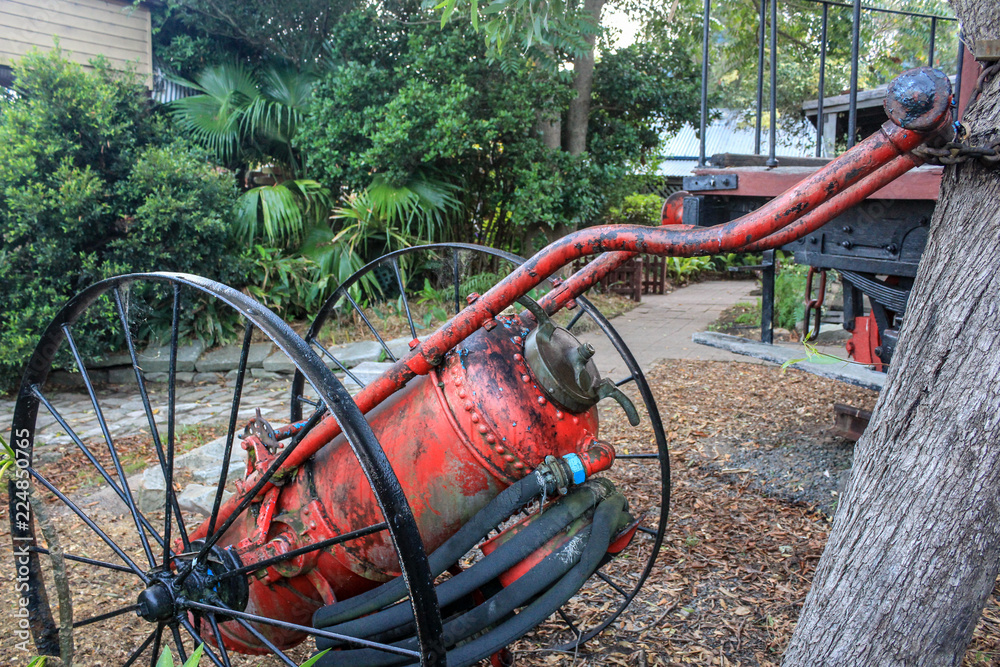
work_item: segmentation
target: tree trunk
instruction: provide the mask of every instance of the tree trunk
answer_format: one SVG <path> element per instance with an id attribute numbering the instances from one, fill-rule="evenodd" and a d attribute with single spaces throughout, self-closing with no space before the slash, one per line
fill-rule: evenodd
<path id="1" fill-rule="evenodd" d="M 1000 568 L 1000 286 L 1000 170 L 970 163 L 946 168 L 940 198 L 887 381 L 865 436 L 856 444 L 854 468 L 783 666 L 825 665 L 959 665 Z M 1000 7 L 995 0 L 952 0 L 969 42 L 1000 35 Z M 1000 125 L 1000 77 L 993 78 L 965 117 L 974 144 L 990 139 Z"/>
<path id="2" fill-rule="evenodd" d="M 561 148 L 561 139 L 562 127 L 561 118 L 557 117 L 550 119 L 546 119 L 544 115 L 540 113 L 536 125 L 536 131 L 547 148 L 557 150 Z"/>
<path id="3" fill-rule="evenodd" d="M 588 35 L 585 39 L 590 49 L 584 56 L 574 59 L 574 73 L 573 88 L 577 96 L 570 101 L 566 122 L 565 150 L 575 156 L 585 152 L 593 81 L 595 35 Z M 595 23 L 599 25 L 601 13 L 605 0 L 584 0 L 583 11 L 592 15 Z"/>

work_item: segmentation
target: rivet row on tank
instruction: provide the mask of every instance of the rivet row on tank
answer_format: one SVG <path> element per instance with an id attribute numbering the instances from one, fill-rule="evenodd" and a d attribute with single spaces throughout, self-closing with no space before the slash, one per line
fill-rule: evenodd
<path id="1" fill-rule="evenodd" d="M 544 396 L 539 396 L 537 397 L 537 401 L 540 405 L 544 405 L 547 402 Z"/>
<path id="2" fill-rule="evenodd" d="M 513 462 L 515 458 L 512 454 L 505 454 L 503 458 L 508 462 Z"/>
<path id="3" fill-rule="evenodd" d="M 458 396 L 461 398 L 466 398 L 467 394 L 467 393 L 464 389 L 460 389 L 458 392 Z"/>
<path id="4" fill-rule="evenodd" d="M 523 382 L 528 382 L 530 381 L 530 377 L 529 376 L 525 374 L 526 375 L 522 375 L 521 378 Z"/>
<path id="5" fill-rule="evenodd" d="M 520 353 L 516 353 L 513 355 L 513 359 L 518 362 L 522 361 L 523 357 Z"/>
<path id="6" fill-rule="evenodd" d="M 514 463 L 514 467 L 517 469 L 522 469 L 526 466 L 525 465 L 522 461 L 518 461 Z"/>
<path id="7" fill-rule="evenodd" d="M 477 424 L 480 420 L 480 416 L 476 413 L 472 413 L 471 418 L 472 422 Z"/>
<path id="8" fill-rule="evenodd" d="M 556 418 L 561 420 L 562 419 L 564 418 L 564 415 L 562 411 L 557 410 L 555 414 Z"/>
<path id="9" fill-rule="evenodd" d="M 478 428 L 479 432 L 482 434 L 486 434 L 488 429 L 487 429 L 486 425 L 481 424 Z"/>
<path id="10" fill-rule="evenodd" d="M 499 454 L 504 454 L 505 450 L 505 449 L 502 445 L 498 445 L 493 449 Z"/>
<path id="11" fill-rule="evenodd" d="M 496 437 L 492 434 L 488 434 L 486 438 L 487 442 L 492 445 L 493 443 L 494 445 L 496 441 Z"/>
<path id="12" fill-rule="evenodd" d="M 466 411 L 470 411 L 472 410 L 474 406 L 473 405 L 470 401 L 466 401 L 463 406 Z"/>

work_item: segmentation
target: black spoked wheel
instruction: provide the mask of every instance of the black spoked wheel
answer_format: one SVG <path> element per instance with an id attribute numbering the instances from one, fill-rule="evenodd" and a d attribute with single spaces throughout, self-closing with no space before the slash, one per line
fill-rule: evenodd
<path id="1" fill-rule="evenodd" d="M 344 282 L 324 305 L 304 338 L 320 355 L 348 378 L 348 386 L 359 388 L 374 379 L 388 363 L 408 352 L 410 340 L 432 333 L 440 320 L 456 313 L 464 307 L 471 292 L 484 292 L 524 261 L 520 256 L 472 244 L 437 244 L 403 249 L 373 261 Z M 612 480 L 628 498 L 632 515 L 646 517 L 628 548 L 594 575 L 581 590 L 544 623 L 543 631 L 527 636 L 519 647 L 526 651 L 575 651 L 615 621 L 637 597 L 654 566 L 661 547 L 668 514 L 670 483 L 667 445 L 661 421 L 650 388 L 628 347 L 601 312 L 586 298 L 578 298 L 579 309 L 556 315 L 556 322 L 585 339 L 603 335 L 622 359 L 614 367 L 626 369 L 613 378 L 625 393 L 641 400 L 643 417 L 638 427 L 631 427 L 626 420 L 612 417 L 618 409 L 613 403 L 601 404 L 602 438 L 616 447 L 619 453 L 613 469 L 600 474 Z M 362 340 L 382 362 L 355 365 L 354 348 L 336 337 L 353 327 L 355 344 Z M 312 405 L 303 400 L 304 376 L 296 374 L 291 391 L 291 419 L 301 419 Z M 546 284 L 531 293 L 537 299 L 550 288 Z"/>
<path id="2" fill-rule="evenodd" d="M 242 293 L 210 280 L 182 274 L 153 273 L 122 276 L 98 283 L 72 299 L 46 330 L 27 367 L 16 402 L 11 437 L 19 471 L 9 485 L 11 526 L 20 595 L 28 610 L 31 631 L 39 654 L 59 655 L 61 637 L 73 636 L 77 664 L 154 665 L 166 646 L 183 659 L 202 643 L 208 661 L 216 665 L 300 664 L 310 656 L 312 643 L 299 640 L 323 635 L 309 625 L 314 601 L 297 589 L 304 609 L 249 592 L 265 567 L 282 567 L 293 557 L 306 558 L 321 549 L 385 531 L 398 556 L 418 623 L 419 648 L 406 654 L 425 665 L 440 665 L 441 618 L 419 534 L 398 482 L 372 432 L 344 388 L 308 345 L 274 314 Z M 383 520 L 250 566 L 231 550 L 234 525 L 261 512 L 254 489 L 269 490 L 275 471 L 306 435 L 329 416 L 339 424 L 382 512 Z M 245 394 L 251 351 L 260 342 L 275 346 L 293 364 L 312 403 L 303 422 L 293 430 L 277 428 L 277 439 L 287 437 L 273 462 L 262 467 L 244 502 L 237 497 L 226 507 L 247 464 L 238 434 L 249 422 L 262 429 L 259 410 Z M 194 321 L 184 308 L 197 308 L 198 317 L 212 317 L 216 327 L 231 324 L 239 355 L 238 369 L 227 386 L 226 420 L 215 442 L 190 452 L 196 434 L 186 426 L 205 407 L 202 401 L 181 402 L 178 378 L 184 363 L 180 332 Z M 100 322 L 110 322 L 121 348 L 124 380 L 133 382 L 127 401 L 96 382 L 95 358 L 87 354 L 89 335 Z M 47 381 L 60 366 L 80 385 L 76 393 L 62 392 Z M 145 422 L 143 432 L 124 434 L 114 419 L 125 414 Z M 160 348 L 138 349 L 157 325 L 167 340 Z M 62 551 L 65 568 L 53 567 L 53 550 Z M 201 457 L 184 469 L 183 457 Z M 219 391 L 207 392 L 205 400 L 218 400 Z M 43 527 L 33 507 L 48 517 Z"/>

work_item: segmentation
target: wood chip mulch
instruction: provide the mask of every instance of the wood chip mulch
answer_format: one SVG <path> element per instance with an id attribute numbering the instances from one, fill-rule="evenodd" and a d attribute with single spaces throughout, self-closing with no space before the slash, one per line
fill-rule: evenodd
<path id="1" fill-rule="evenodd" d="M 532 667 L 546 665 L 709 665 L 730 666 L 777 665 L 788 642 L 827 537 L 831 519 L 812 504 L 792 501 L 811 478 L 786 479 L 788 473 L 753 469 L 740 454 L 759 452 L 761 460 L 784 452 L 807 465 L 809 442 L 850 449 L 846 441 L 829 442 L 833 402 L 846 403 L 870 410 L 875 394 L 799 372 L 752 364 L 704 362 L 672 362 L 650 370 L 648 377 L 667 431 L 673 479 L 669 521 L 662 550 L 644 587 L 622 617 L 602 634 L 572 654 L 548 650 L 566 635 L 566 624 L 556 616 L 514 647 L 517 664 Z M 144 624 L 130 614 L 89 627 L 78 664 L 115 664 L 121 641 L 144 636 Z M 612 477 L 627 496 L 634 514 L 647 513 L 646 525 L 654 525 L 659 506 L 658 477 L 650 461 L 619 461 Z M 1000 606 L 995 592 L 990 598 L 964 665 L 1000 665 Z M 602 408 L 602 435 L 623 453 L 650 452 L 652 440 L 647 418 L 636 430 L 628 426 L 617 407 Z M 566 607 L 567 616 L 583 625 L 600 618 L 621 600 L 608 583 L 593 582 Z M 651 540 L 640 533 L 635 550 L 604 568 L 610 581 L 625 589 L 635 582 Z M 95 610 L 103 604 L 125 604 L 136 592 L 119 590 L 102 575 L 87 578 L 85 596 L 93 592 Z M 16 603 L 12 560 L 9 548 L 0 548 L 0 604 L 9 609 Z M 0 663 L 18 665 L 28 662 L 13 647 L 13 618 L 7 613 L 0 616 Z M 129 531 L 128 516 L 107 527 L 117 540 Z M 1 539 L 9 539 L 4 502 Z M 782 477 L 777 484 L 760 483 L 768 475 Z M 95 544 L 93 557 L 111 557 Z M 269 664 L 253 659 L 241 664 Z"/>

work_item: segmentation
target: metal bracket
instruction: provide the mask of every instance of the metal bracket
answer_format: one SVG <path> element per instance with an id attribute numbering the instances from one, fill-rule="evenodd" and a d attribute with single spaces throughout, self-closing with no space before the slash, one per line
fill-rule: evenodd
<path id="1" fill-rule="evenodd" d="M 724 190 L 734 190 L 738 188 L 738 175 L 734 174 L 727 174 L 723 175 L 709 175 L 687 176 L 683 180 L 683 189 L 690 192 L 701 191 Z"/>

